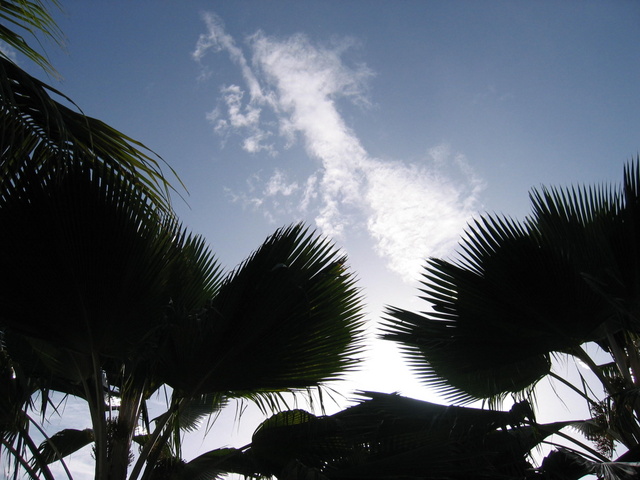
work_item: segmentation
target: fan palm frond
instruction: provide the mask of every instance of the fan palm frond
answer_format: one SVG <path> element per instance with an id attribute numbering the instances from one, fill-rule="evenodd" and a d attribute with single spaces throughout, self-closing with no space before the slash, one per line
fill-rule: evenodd
<path id="1" fill-rule="evenodd" d="M 550 371 L 553 352 L 569 352 L 586 342 L 603 340 L 622 328 L 633 328 L 638 289 L 634 279 L 638 278 L 636 229 L 631 221 L 622 219 L 630 207 L 636 178 L 627 178 L 626 203 L 620 191 L 608 187 L 534 190 L 531 195 L 534 214 L 522 224 L 497 216 L 482 217 L 469 227 L 461 244 L 461 259 L 455 262 L 432 258 L 428 262 L 422 282 L 422 298 L 432 305 L 433 311 L 418 314 L 395 308 L 388 309 L 382 338 L 399 342 L 420 376 L 455 402 L 464 402 L 480 399 L 498 399 L 512 393 L 525 392 Z M 635 170 L 629 169 L 628 177 L 633 177 Z"/>
<path id="2" fill-rule="evenodd" d="M 344 260 L 328 241 L 310 235 L 302 226 L 297 226 L 277 231 L 246 261 L 226 278 L 214 298 L 200 315 L 177 319 L 160 368 L 167 376 L 167 382 L 179 391 L 192 392 L 279 391 L 310 387 L 334 378 L 357 364 L 361 326 L 360 298 L 351 276 L 344 267 Z M 179 372 L 173 365 L 181 365 Z"/>
<path id="3" fill-rule="evenodd" d="M 42 173 L 25 168 L 11 186 L 7 185 L 0 200 L 0 222 L 3 231 L 12 233 L 2 237 L 2 247 L 13 255 L 2 255 L 2 320 L 8 326 L 23 334 L 58 342 L 58 345 L 80 352 L 92 348 L 105 351 L 126 349 L 147 334 L 167 304 L 162 272 L 170 261 L 171 241 L 179 233 L 176 225 L 153 214 L 149 207 L 129 185 L 104 171 L 100 176 L 85 166 L 77 166 L 61 179 L 56 171 L 43 177 Z"/>

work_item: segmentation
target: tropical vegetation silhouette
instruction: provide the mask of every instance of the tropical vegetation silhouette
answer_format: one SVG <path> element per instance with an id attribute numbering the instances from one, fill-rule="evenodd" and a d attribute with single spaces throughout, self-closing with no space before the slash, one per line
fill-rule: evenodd
<path id="1" fill-rule="evenodd" d="M 622 185 L 533 190 L 533 214 L 522 222 L 491 215 L 476 221 L 462 238 L 458 260 L 429 259 L 420 291 L 430 310 L 420 313 L 388 307 L 381 336 L 400 345 L 421 379 L 453 402 L 446 406 L 386 393 L 358 392 L 358 403 L 334 415 L 317 415 L 300 409 L 281 411 L 283 394 L 320 388 L 356 366 L 363 339 L 362 299 L 346 261 L 333 244 L 298 224 L 279 229 L 233 271 L 224 271 L 203 239 L 182 227 L 170 204 L 172 185 L 163 172 L 164 162 L 146 147 L 102 122 L 87 116 L 59 91 L 26 72 L 5 53 L 0 53 L 0 381 L 0 453 L 5 472 L 13 478 L 54 479 L 50 464 L 60 462 L 71 479 L 64 458 L 92 444 L 96 479 L 207 479 L 227 473 L 285 479 L 576 479 L 589 474 L 608 479 L 636 478 L 640 457 L 638 324 L 640 299 L 640 159 L 626 165 Z M 265 411 L 277 411 L 257 428 L 249 446 L 213 450 L 187 461 L 181 451 L 182 436 L 237 397 L 255 402 Z M 0 1 L 0 38 L 53 76 L 56 70 L 21 35 L 42 34 L 58 42 L 63 38 L 43 3 L 37 0 Z M 591 418 L 542 424 L 536 422 L 536 384 L 550 376 L 584 398 Z M 50 432 L 42 427 L 57 410 L 60 395 L 88 405 L 87 428 Z M 574 384 L 553 369 L 557 359 L 580 361 L 590 369 L 598 384 L 584 377 Z M 553 436 L 565 437 L 565 446 L 556 446 L 538 466 L 531 454 Z M 147 404 L 159 392 L 166 392 L 166 408 L 153 418 Z M 515 399 L 508 411 L 496 409 L 508 398 Z M 491 408 L 471 408 L 473 401 L 485 401 Z M 588 354 L 587 345 L 598 346 L 598 356 Z"/>
<path id="2" fill-rule="evenodd" d="M 596 447 L 589 452 L 593 461 L 606 464 L 616 451 L 620 451 L 619 462 L 637 462 L 640 458 L 638 377 L 640 365 L 638 354 L 640 288 L 640 163 L 639 159 L 625 166 L 622 185 L 566 188 L 543 188 L 530 193 L 534 213 L 522 223 L 500 216 L 486 216 L 470 227 L 461 244 L 461 258 L 455 262 L 439 259 L 429 260 L 422 282 L 422 297 L 432 305 L 432 311 L 421 314 L 391 307 L 384 337 L 400 343 L 421 378 L 455 402 L 486 400 L 495 405 L 508 396 L 532 401 L 537 383 L 547 376 L 565 384 L 584 399 L 591 413 L 587 421 L 574 423 Z M 578 384 L 573 384 L 553 369 L 554 361 L 576 361 L 587 367 L 600 384 L 599 388 L 581 374 Z M 554 452 L 549 462 L 581 463 L 576 453 L 566 448 Z M 588 353 L 587 345 L 599 347 Z"/>
<path id="3" fill-rule="evenodd" d="M 196 427 L 201 419 L 220 410 L 231 399 L 249 399 L 267 410 L 278 407 L 284 394 L 318 388 L 355 366 L 361 345 L 361 299 L 342 254 L 329 242 L 300 225 L 279 229 L 236 269 L 224 273 L 202 238 L 182 228 L 169 202 L 170 185 L 160 169 L 162 161 L 142 145 L 114 129 L 54 99 L 74 105 L 58 91 L 33 77 L 4 54 L 0 59 L 1 136 L 0 187 L 0 374 L 0 449 L 6 474 L 53 479 L 50 463 L 61 461 L 71 479 L 63 458 L 87 445 L 93 445 L 96 479 L 164 479 L 163 472 L 185 468 L 189 478 L 217 475 L 216 461 L 182 462 L 181 434 Z M 0 2 L 0 15 L 4 22 L 52 36 L 58 34 L 50 15 L 39 1 Z M 56 415 L 60 394 L 85 403 L 90 413 L 85 430 L 65 429 L 53 434 L 42 428 L 49 415 Z M 5 41 L 51 72 L 53 68 L 16 33 L 4 26 L 0 32 Z M 152 419 L 146 403 L 160 390 L 167 394 L 166 410 Z"/>
<path id="4" fill-rule="evenodd" d="M 487 216 L 472 224 L 461 241 L 459 260 L 429 259 L 422 281 L 421 296 L 432 308 L 422 314 L 388 306 L 382 337 L 399 344 L 421 380 L 455 404 L 445 406 L 389 394 L 362 391 L 359 403 L 334 415 L 317 417 L 301 410 L 277 414 L 257 428 L 251 444 L 237 451 L 233 464 L 226 465 L 227 470 L 251 476 L 272 475 L 282 478 L 362 479 L 366 478 L 477 479 L 577 479 L 590 474 L 605 479 L 637 478 L 640 459 L 638 440 L 638 342 L 640 195 L 640 159 L 625 166 L 622 185 L 534 190 L 531 194 L 533 214 L 521 223 L 502 216 Z M 536 385 L 547 376 L 567 386 L 587 403 L 591 417 L 543 424 L 535 421 Z M 562 364 L 568 360 L 582 363 L 591 371 L 597 383 L 580 374 L 577 384 L 553 369 L 554 360 Z M 534 456 L 544 444 L 553 447 L 540 463 Z M 509 411 L 496 410 L 506 399 L 516 399 Z M 491 409 L 476 409 L 464 405 L 481 400 Z M 562 437 L 564 444 L 557 444 L 551 437 Z"/>

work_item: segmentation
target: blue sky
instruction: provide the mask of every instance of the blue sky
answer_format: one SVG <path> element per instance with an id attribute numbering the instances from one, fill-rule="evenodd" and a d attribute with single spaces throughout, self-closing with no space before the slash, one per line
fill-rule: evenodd
<path id="1" fill-rule="evenodd" d="M 534 185 L 619 181 L 622 164 L 638 152 L 637 132 L 638 35 L 635 31 L 640 9 L 634 2 L 533 2 L 378 2 L 374 1 L 318 2 L 66 2 L 59 19 L 68 41 L 66 53 L 47 49 L 64 79 L 59 86 L 89 114 L 102 118 L 151 147 L 174 167 L 188 188 L 190 211 L 179 199 L 175 202 L 187 224 L 206 235 L 224 260 L 235 263 L 276 227 L 302 218 L 388 269 L 389 283 L 415 276 L 425 256 L 448 254 L 470 216 L 493 210 L 522 218 L 528 211 L 527 191 Z"/>
<path id="2" fill-rule="evenodd" d="M 68 40 L 65 52 L 45 44 L 49 56 L 64 80 L 48 79 L 86 111 L 146 144 L 173 166 L 188 189 L 186 204 L 176 196 L 175 205 L 185 225 L 206 237 L 222 264 L 232 269 L 278 227 L 302 220 L 331 237 L 345 250 L 364 291 L 372 332 L 385 304 L 420 310 L 415 281 L 427 256 L 451 256 L 467 222 L 487 211 L 522 218 L 529 212 L 528 191 L 534 186 L 619 182 L 624 164 L 640 151 L 640 31 L 640 3 L 629 1 L 335 1 L 126 1 L 94 2 L 67 0 L 55 15 Z M 354 377 L 348 388 L 400 392 L 433 401 L 434 397 L 411 376 L 392 345 L 375 344 L 363 371 Z"/>

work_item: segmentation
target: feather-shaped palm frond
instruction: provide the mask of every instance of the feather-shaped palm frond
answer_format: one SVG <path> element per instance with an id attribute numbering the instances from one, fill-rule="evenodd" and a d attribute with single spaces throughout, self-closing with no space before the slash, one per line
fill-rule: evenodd
<path id="1" fill-rule="evenodd" d="M 74 103 L 60 92 L 25 72 L 10 61 L 0 57 L 0 179 L 9 180 L 28 162 L 36 169 L 46 164 L 52 165 L 60 175 L 67 169 L 66 164 L 72 160 L 89 164 L 106 164 L 112 171 L 125 178 L 151 202 L 166 212 L 170 212 L 169 193 L 170 186 L 161 169 L 161 160 L 140 143 L 102 122 L 70 108 L 55 100 L 52 95 L 63 98 L 67 103 Z"/>
<path id="2" fill-rule="evenodd" d="M 63 36 L 48 10 L 40 0 L 7 0 L 0 3 L 0 40 L 4 41 L 8 46 L 17 50 L 50 74 L 56 74 L 55 70 L 46 57 L 30 46 L 23 36 L 19 32 L 24 32 L 37 40 L 40 34 L 62 46 Z M 0 56 L 8 58 L 6 53 L 0 48 Z M 50 3 L 54 6 L 60 6 L 56 0 L 51 0 Z"/>

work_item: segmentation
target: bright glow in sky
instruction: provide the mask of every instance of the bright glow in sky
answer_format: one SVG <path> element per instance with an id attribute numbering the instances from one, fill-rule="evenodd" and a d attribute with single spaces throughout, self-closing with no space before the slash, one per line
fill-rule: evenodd
<path id="1" fill-rule="evenodd" d="M 428 307 L 416 300 L 416 279 L 427 256 L 451 256 L 468 220 L 488 210 L 521 218 L 529 211 L 527 192 L 533 186 L 620 181 L 623 163 L 640 152 L 640 31 L 640 5 L 634 2 L 478 1 L 285 1 L 191 2 L 123 1 L 99 2 L 63 1 L 64 13 L 57 16 L 69 43 L 65 54 L 48 47 L 49 57 L 65 79 L 58 87 L 77 102 L 87 114 L 100 118 L 149 146 L 175 168 L 189 191 L 188 206 L 176 197 L 176 207 L 186 226 L 205 235 L 221 262 L 231 269 L 278 227 L 302 220 L 330 236 L 344 249 L 365 293 L 372 333 L 385 304 L 420 310 Z M 399 360 L 395 346 L 375 343 L 362 372 L 352 378 L 347 388 L 392 391 L 434 400 Z M 200 453 L 210 444 L 194 445 Z M 257 424 L 248 420 L 248 432 Z"/>

